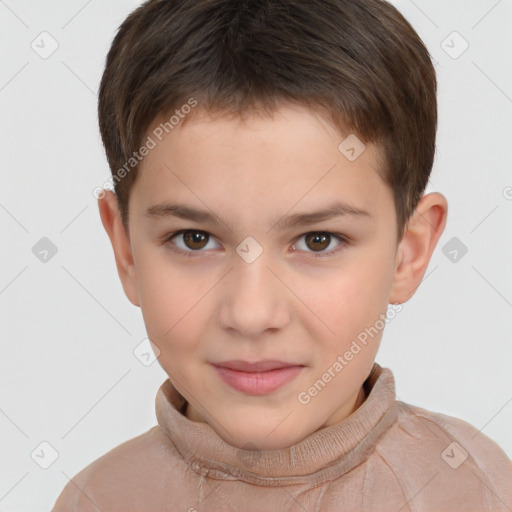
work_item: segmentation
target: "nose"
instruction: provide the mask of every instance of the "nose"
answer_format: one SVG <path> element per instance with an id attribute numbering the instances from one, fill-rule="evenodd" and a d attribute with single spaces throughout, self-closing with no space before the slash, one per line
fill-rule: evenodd
<path id="1" fill-rule="evenodd" d="M 235 254 L 233 264 L 234 266 L 224 281 L 219 303 L 219 317 L 222 329 L 236 331 L 239 336 L 245 338 L 256 338 L 268 330 L 283 329 L 290 321 L 291 299 L 293 295 L 283 283 L 282 276 L 279 276 L 279 270 L 274 270 L 272 263 L 264 251 L 252 264 Z"/>

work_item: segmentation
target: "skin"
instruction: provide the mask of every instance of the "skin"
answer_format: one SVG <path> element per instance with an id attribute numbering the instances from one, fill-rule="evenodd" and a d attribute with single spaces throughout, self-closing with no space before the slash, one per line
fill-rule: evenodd
<path id="1" fill-rule="evenodd" d="M 377 147 L 370 143 L 356 161 L 349 161 L 337 148 L 347 134 L 340 135 L 325 119 L 302 107 L 283 104 L 270 118 L 253 113 L 244 121 L 234 116 L 197 113 L 183 125 L 178 125 L 146 156 L 130 197 L 128 233 L 123 227 L 114 193 L 108 191 L 98 201 L 102 222 L 112 244 L 119 276 L 128 299 L 141 309 L 149 338 L 160 352 L 158 360 L 173 384 L 189 402 L 185 414 L 190 420 L 209 424 L 224 441 L 239 448 L 280 449 L 297 443 L 319 429 L 344 420 L 366 399 L 362 386 L 373 365 L 383 331 L 373 337 L 323 389 L 306 404 L 299 403 L 298 394 L 307 391 L 350 346 L 353 340 L 387 311 L 388 305 L 407 302 L 420 284 L 446 221 L 447 201 L 439 192 L 422 196 L 401 240 L 397 240 L 397 223 L 392 193 L 379 174 L 380 157 Z M 270 394 L 253 396 L 235 390 L 222 381 L 210 361 L 278 359 L 306 366 L 293 380 Z M 287 214 L 318 210 L 336 199 L 367 211 L 370 215 L 348 215 L 280 231 L 272 227 Z M 177 201 L 211 211 L 226 223 L 195 222 L 174 217 L 156 218 L 145 215 L 147 208 L 165 201 Z M 250 235 L 264 251 L 249 264 L 235 250 Z M 208 233 L 201 243 L 187 244 L 183 235 L 164 240 L 183 228 Z M 348 244 L 333 236 L 323 244 L 304 236 L 312 232 L 345 234 Z M 194 253 L 191 258 L 174 252 L 171 248 Z"/>

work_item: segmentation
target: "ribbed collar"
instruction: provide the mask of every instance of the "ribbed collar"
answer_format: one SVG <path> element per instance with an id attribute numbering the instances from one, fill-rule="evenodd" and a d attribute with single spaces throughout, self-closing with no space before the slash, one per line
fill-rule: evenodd
<path id="1" fill-rule="evenodd" d="M 255 451 L 238 449 L 223 440 L 208 424 L 189 420 L 183 413 L 187 402 L 167 378 L 158 390 L 155 401 L 157 421 L 179 453 L 196 473 L 218 479 L 239 480 L 258 485 L 276 486 L 302 482 L 314 485 L 337 478 L 361 463 L 372 453 L 381 435 L 389 428 L 396 418 L 398 411 L 395 392 L 395 383 L 392 371 L 375 363 L 364 384 L 367 398 L 349 417 L 334 425 L 321 428 L 296 444 L 284 449 Z"/>

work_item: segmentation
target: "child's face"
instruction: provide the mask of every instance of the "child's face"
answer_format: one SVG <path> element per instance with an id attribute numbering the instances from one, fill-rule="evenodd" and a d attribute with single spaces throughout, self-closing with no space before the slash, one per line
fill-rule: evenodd
<path id="1" fill-rule="evenodd" d="M 361 387 L 374 362 L 382 332 L 383 318 L 388 306 L 397 260 L 397 227 L 392 193 L 377 172 L 379 159 L 376 147 L 369 144 L 358 158 L 351 162 L 337 147 L 344 138 L 318 116 L 297 107 L 283 106 L 273 118 L 250 117 L 244 125 L 237 118 L 204 116 L 175 127 L 143 160 L 143 170 L 131 192 L 129 231 L 134 264 L 131 273 L 132 291 L 126 291 L 133 303 L 140 305 L 149 337 L 160 351 L 159 361 L 173 383 L 189 402 L 188 418 L 209 423 L 226 442 L 239 447 L 255 446 L 259 449 L 278 449 L 297 443 L 316 430 L 346 418 L 362 401 Z M 254 361 L 275 360 L 303 366 L 290 374 L 292 378 L 273 391 L 242 391 L 225 382 L 214 364 L 234 360 Z M 366 212 L 336 216 L 309 224 L 280 227 L 288 216 L 324 210 L 335 202 Z M 169 215 L 146 215 L 148 209 L 164 203 L 178 203 L 207 212 L 221 220 L 187 220 Z M 358 350 L 352 342 L 369 329 L 373 334 Z M 322 238 L 322 233 L 338 233 L 349 240 Z M 170 234 L 180 230 L 189 231 L 166 242 Z M 321 231 L 318 238 L 304 234 Z"/>

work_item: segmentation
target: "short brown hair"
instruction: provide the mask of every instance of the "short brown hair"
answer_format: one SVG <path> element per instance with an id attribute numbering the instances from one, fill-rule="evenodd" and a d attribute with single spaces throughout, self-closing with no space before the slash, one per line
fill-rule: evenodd
<path id="1" fill-rule="evenodd" d="M 230 113 L 241 116 L 256 106 L 271 114 L 283 102 L 292 102 L 320 111 L 342 132 L 353 133 L 364 142 L 375 142 L 383 155 L 383 178 L 393 191 L 400 239 L 405 225 L 427 185 L 434 159 L 437 118 L 436 77 L 429 53 L 414 29 L 392 5 L 382 0 L 149 0 L 132 12 L 121 25 L 109 50 L 99 90 L 98 116 L 101 134 L 112 176 L 128 161 L 141 145 L 152 122 L 159 117 L 170 113 L 194 97 L 202 109 Z M 128 209 L 130 190 L 137 177 L 138 165 L 113 184 L 124 225 L 128 229 Z"/>

